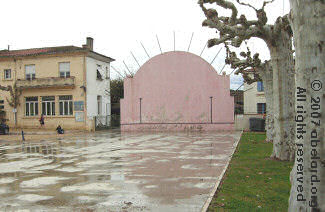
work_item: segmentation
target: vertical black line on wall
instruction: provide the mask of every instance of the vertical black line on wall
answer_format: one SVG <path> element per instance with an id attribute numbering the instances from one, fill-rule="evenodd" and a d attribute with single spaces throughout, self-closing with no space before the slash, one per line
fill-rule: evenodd
<path id="1" fill-rule="evenodd" d="M 211 109 L 210 113 L 211 119 L 211 125 L 213 123 L 212 116 L 212 98 L 214 97 L 210 97 L 210 111 Z"/>
<path id="2" fill-rule="evenodd" d="M 140 123 L 142 123 L 142 98 L 139 98 L 140 102 L 139 101 L 140 107 L 140 115 L 139 113 L 140 119 Z"/>

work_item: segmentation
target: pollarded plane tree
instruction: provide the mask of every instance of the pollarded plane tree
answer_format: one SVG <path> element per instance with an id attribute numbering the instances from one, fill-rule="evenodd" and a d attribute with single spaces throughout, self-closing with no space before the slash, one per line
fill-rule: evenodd
<path id="1" fill-rule="evenodd" d="M 294 142 L 295 132 L 294 128 L 295 124 L 294 119 L 294 89 L 295 85 L 294 72 L 294 65 L 292 45 L 292 33 L 288 18 L 288 14 L 282 17 L 278 17 L 274 24 L 267 24 L 268 19 L 265 10 L 265 6 L 273 1 L 264 2 L 261 9 L 257 9 L 253 6 L 247 3 L 243 3 L 238 0 L 236 2 L 241 5 L 247 6 L 255 11 L 258 20 L 247 20 L 245 15 L 238 16 L 238 10 L 233 2 L 225 0 L 199 0 L 199 3 L 207 19 L 203 21 L 202 25 L 210 28 L 217 29 L 219 36 L 208 41 L 208 47 L 212 47 L 224 43 L 236 47 L 240 47 L 243 42 L 252 38 L 260 38 L 266 43 L 269 49 L 271 58 L 270 62 L 273 70 L 273 101 L 274 127 L 273 148 L 273 156 L 280 160 L 293 160 L 295 147 Z M 205 6 L 207 3 L 216 5 L 218 9 L 231 9 L 231 17 L 219 16 L 216 9 L 211 8 L 207 9 Z"/>
<path id="2" fill-rule="evenodd" d="M 250 84 L 255 83 L 253 82 L 263 81 L 264 85 L 265 95 L 267 107 L 266 116 L 266 123 L 267 141 L 272 141 L 273 137 L 274 128 L 273 107 L 273 70 L 269 60 L 262 63 L 259 57 L 259 54 L 257 53 L 252 56 L 251 50 L 247 47 L 247 52 L 241 52 L 240 54 L 241 58 L 238 58 L 236 52 L 232 52 L 228 46 L 229 45 L 225 45 L 226 49 L 226 58 L 225 63 L 231 65 L 231 68 L 235 70 L 235 74 L 242 74 L 245 83 Z"/>
<path id="3" fill-rule="evenodd" d="M 296 54 L 296 61 L 295 65 L 296 73 L 296 97 L 297 135 L 296 137 L 297 151 L 295 163 L 291 172 L 291 191 L 289 203 L 289 211 L 321 211 L 325 211 L 325 84 L 325 1 L 307 0 L 290 0 L 291 11 L 289 17 L 293 31 Z"/>

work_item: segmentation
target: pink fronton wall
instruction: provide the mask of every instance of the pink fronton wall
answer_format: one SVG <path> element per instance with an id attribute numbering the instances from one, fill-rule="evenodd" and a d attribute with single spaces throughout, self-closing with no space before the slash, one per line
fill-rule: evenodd
<path id="1" fill-rule="evenodd" d="M 126 131 L 153 130 L 197 130 L 201 131 L 210 130 L 232 130 L 234 126 L 234 101 L 230 94 L 230 80 L 229 76 L 223 75 L 218 75 L 212 66 L 200 57 L 191 53 L 175 51 L 162 54 L 151 59 L 143 65 L 133 78 L 126 78 L 124 81 L 124 99 L 121 99 L 121 130 Z"/>

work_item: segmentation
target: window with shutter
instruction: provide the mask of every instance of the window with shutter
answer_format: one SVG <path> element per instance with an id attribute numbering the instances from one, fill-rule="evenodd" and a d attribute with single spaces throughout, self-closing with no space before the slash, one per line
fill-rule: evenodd
<path id="1" fill-rule="evenodd" d="M 60 77 L 66 78 L 70 77 L 70 62 L 60 62 L 59 65 Z"/>
<path id="2" fill-rule="evenodd" d="M 266 112 L 266 103 L 257 103 L 257 113 L 260 114 L 265 114 Z"/>
<path id="3" fill-rule="evenodd" d="M 257 84 L 257 91 L 259 92 L 263 92 L 264 90 L 263 82 L 262 81 L 258 81 Z"/>
<path id="4" fill-rule="evenodd" d="M 25 65 L 25 75 L 27 80 L 32 80 L 36 78 L 35 65 Z"/>
<path id="5" fill-rule="evenodd" d="M 4 79 L 9 80 L 7 79 L 11 79 L 11 69 L 5 69 L 4 72 Z"/>

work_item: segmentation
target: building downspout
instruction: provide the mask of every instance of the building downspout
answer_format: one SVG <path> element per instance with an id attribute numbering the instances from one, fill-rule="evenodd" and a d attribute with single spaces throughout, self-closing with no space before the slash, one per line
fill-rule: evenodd
<path id="1" fill-rule="evenodd" d="M 12 86 L 16 83 L 17 77 L 17 70 L 16 72 L 17 66 L 17 60 L 18 59 L 14 58 L 15 65 L 14 70 L 15 74 L 14 72 L 15 77 L 14 75 L 14 80 Z M 17 112 L 18 114 L 17 108 L 14 108 L 14 117 L 15 127 L 16 129 L 18 124 L 17 117 L 18 119 L 18 115 Z M 8 46 L 8 52 L 9 50 L 9 44 Z M 19 97 L 20 99 L 20 96 Z"/>
<path id="2" fill-rule="evenodd" d="M 88 131 L 90 131 L 93 129 L 89 129 L 88 123 L 87 110 L 87 83 L 86 66 L 86 54 L 84 54 L 83 57 L 83 83 L 84 89 L 83 91 L 85 96 L 84 97 L 84 102 L 85 100 L 84 107 L 84 114 L 85 126 Z"/>

